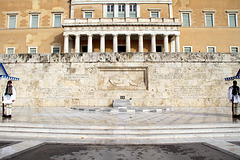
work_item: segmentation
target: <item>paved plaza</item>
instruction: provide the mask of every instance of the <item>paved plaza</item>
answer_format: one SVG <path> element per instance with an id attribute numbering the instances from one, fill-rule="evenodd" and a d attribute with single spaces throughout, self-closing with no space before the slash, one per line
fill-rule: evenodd
<path id="1" fill-rule="evenodd" d="M 110 109 L 105 110 L 93 108 L 87 111 L 79 107 L 70 108 L 66 107 L 13 107 L 13 117 L 10 119 L 2 118 L 0 137 L 0 159 L 27 159 L 32 156 L 41 159 L 102 159 L 106 160 L 115 159 L 152 159 L 216 159 L 240 159 L 240 120 L 231 117 L 231 107 L 198 107 L 178 108 L 172 107 L 158 108 L 158 112 L 153 112 L 149 110 L 134 109 L 138 112 L 123 112 Z M 44 155 L 42 158 L 37 155 Z M 52 148 L 60 148 L 55 150 Z"/>
<path id="2" fill-rule="evenodd" d="M 13 107 L 13 116 L 10 120 L 8 119 L 2 119 L 2 123 L 20 123 L 43 124 L 66 125 L 97 126 L 101 125 L 108 126 L 114 126 L 118 125 L 129 126 L 149 126 L 172 125 L 199 124 L 217 124 L 230 123 L 228 124 L 236 123 L 240 123 L 240 119 L 233 119 L 231 115 L 231 107 L 205 107 L 207 108 L 199 107 L 187 108 L 181 107 L 177 108 L 171 107 L 164 107 L 161 112 L 137 112 L 133 113 L 119 112 L 89 111 L 84 111 L 73 109 L 66 107 Z"/>

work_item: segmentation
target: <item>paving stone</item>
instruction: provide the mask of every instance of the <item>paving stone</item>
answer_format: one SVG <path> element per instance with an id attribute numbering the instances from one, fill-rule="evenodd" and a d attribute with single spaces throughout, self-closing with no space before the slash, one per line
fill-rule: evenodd
<path id="1" fill-rule="evenodd" d="M 41 160 L 45 159 L 62 160 L 78 159 L 85 160 L 93 159 L 104 160 L 126 160 L 130 159 L 147 160 L 152 160 L 167 159 L 172 160 L 176 159 L 181 160 L 202 159 L 221 160 L 237 160 L 238 158 L 231 155 L 209 147 L 201 143 L 188 143 L 186 144 L 176 144 L 154 145 L 121 145 L 115 146 L 117 145 L 89 145 L 67 144 L 46 144 L 34 149 L 29 150 L 14 157 L 11 157 L 11 160 L 17 160 L 21 159 L 28 160 Z"/>

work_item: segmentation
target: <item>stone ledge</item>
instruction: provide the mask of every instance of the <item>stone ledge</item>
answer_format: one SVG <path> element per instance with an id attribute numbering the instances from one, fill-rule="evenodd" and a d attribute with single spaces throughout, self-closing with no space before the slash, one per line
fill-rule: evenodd
<path id="1" fill-rule="evenodd" d="M 195 52 L 189 53 L 162 53 L 158 52 L 156 53 L 150 52 L 146 52 L 142 53 L 136 52 L 121 53 L 107 52 L 102 53 L 96 52 L 91 53 L 56 53 L 26 54 L 0 54 L 1 63 L 105 63 L 128 62 L 141 62 L 164 63 L 176 63 L 174 62 L 183 63 L 240 63 L 240 53 L 211 53 L 201 52 L 193 53 Z"/>
<path id="2" fill-rule="evenodd" d="M 119 108 L 107 107 L 81 107 L 75 106 L 77 107 L 71 107 L 71 109 L 80 111 L 91 112 L 98 112 L 115 113 L 140 113 L 138 112 L 144 113 L 148 113 L 146 112 L 150 113 L 150 112 L 154 113 L 158 112 L 156 113 L 161 113 L 169 111 L 173 111 L 175 109 L 172 107 L 163 107 L 153 108 L 137 107 L 132 107 L 124 109 L 120 107 Z"/>

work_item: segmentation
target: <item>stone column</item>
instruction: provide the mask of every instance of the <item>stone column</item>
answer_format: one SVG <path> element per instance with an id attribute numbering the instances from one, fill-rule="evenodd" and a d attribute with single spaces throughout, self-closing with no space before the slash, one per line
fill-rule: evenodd
<path id="1" fill-rule="evenodd" d="M 69 51 L 69 35 L 64 35 L 64 53 L 68 53 Z"/>
<path id="2" fill-rule="evenodd" d="M 71 13 L 70 18 L 73 19 L 74 19 L 74 6 L 75 5 L 71 4 Z"/>
<path id="3" fill-rule="evenodd" d="M 173 9 L 172 4 L 169 4 L 169 12 L 170 18 L 173 18 Z"/>
<path id="4" fill-rule="evenodd" d="M 92 52 L 92 34 L 88 34 L 88 52 Z"/>
<path id="5" fill-rule="evenodd" d="M 175 52 L 175 44 L 176 44 L 175 40 L 175 36 L 173 36 L 170 41 L 171 41 L 171 47 L 170 51 L 173 52 Z"/>
<path id="6" fill-rule="evenodd" d="M 75 35 L 75 53 L 79 53 L 80 51 L 80 35 Z"/>
<path id="7" fill-rule="evenodd" d="M 139 34 L 139 48 L 138 52 L 143 52 L 143 34 Z"/>
<path id="8" fill-rule="evenodd" d="M 118 36 L 119 35 L 115 34 L 113 36 L 113 52 L 118 52 Z"/>
<path id="9" fill-rule="evenodd" d="M 100 52 L 105 52 L 105 36 L 106 35 L 102 34 L 100 36 Z"/>
<path id="10" fill-rule="evenodd" d="M 176 35 L 175 42 L 176 42 L 175 47 L 176 47 L 175 50 L 176 52 L 180 52 L 180 44 L 179 35 Z"/>
<path id="11" fill-rule="evenodd" d="M 103 4 L 103 18 L 106 18 L 107 16 L 107 4 Z"/>
<path id="12" fill-rule="evenodd" d="M 131 52 L 131 37 L 130 39 L 131 35 L 132 34 L 126 34 L 126 52 Z"/>
<path id="13" fill-rule="evenodd" d="M 126 17 L 130 17 L 129 11 L 130 13 L 130 7 L 129 3 L 126 3 L 125 8 L 125 13 Z"/>
<path id="14" fill-rule="evenodd" d="M 168 39 L 168 35 L 164 35 L 164 52 L 169 52 Z"/>
<path id="15" fill-rule="evenodd" d="M 140 4 L 139 3 L 135 5 L 137 5 L 136 9 L 137 7 L 137 12 L 136 10 L 137 14 L 137 18 L 141 17 L 140 16 Z"/>
<path id="16" fill-rule="evenodd" d="M 113 17 L 117 18 L 118 16 L 118 4 L 114 4 L 114 16 Z"/>
<path id="17" fill-rule="evenodd" d="M 156 52 L 156 34 L 152 34 L 151 37 L 151 52 Z"/>

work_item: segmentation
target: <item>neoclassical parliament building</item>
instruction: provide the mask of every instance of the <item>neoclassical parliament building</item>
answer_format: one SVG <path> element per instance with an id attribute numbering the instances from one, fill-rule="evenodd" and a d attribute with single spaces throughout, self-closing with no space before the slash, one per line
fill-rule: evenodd
<path id="1" fill-rule="evenodd" d="M 203 0 L 199 1 L 195 0 L 131 0 L 127 1 L 121 0 L 116 1 L 104 0 L 17 0 L 17 3 L 13 0 L 0 0 L 0 54 L 29 53 L 69 53 L 92 52 L 239 52 L 240 40 L 239 16 L 240 4 L 240 0 Z"/>

